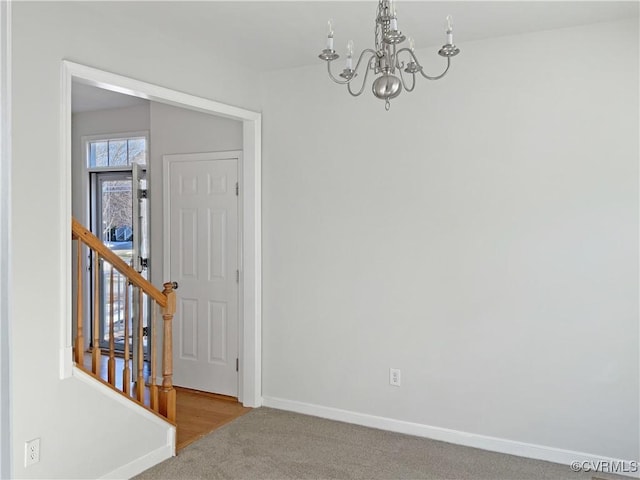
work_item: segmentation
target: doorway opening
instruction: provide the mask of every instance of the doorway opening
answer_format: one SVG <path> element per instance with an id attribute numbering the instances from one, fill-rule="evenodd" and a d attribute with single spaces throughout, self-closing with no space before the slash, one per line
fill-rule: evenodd
<path id="1" fill-rule="evenodd" d="M 240 256 L 242 268 L 239 292 L 239 379 L 238 398 L 245 406 L 256 407 L 262 405 L 261 384 L 261 195 L 261 114 L 162 87 L 67 61 L 63 61 L 61 146 L 63 151 L 60 162 L 62 190 L 69 192 L 64 202 L 67 215 L 63 215 L 61 229 L 66 244 L 71 245 L 69 226 L 71 215 L 71 146 L 69 140 L 71 136 L 71 82 L 78 83 L 128 95 L 147 100 L 237 120 L 242 121 L 243 168 L 241 182 L 244 187 L 241 193 L 242 219 L 240 230 L 243 239 Z M 61 315 L 63 336 L 61 348 L 61 375 L 64 379 L 73 373 L 71 336 L 72 330 L 70 320 L 73 310 L 66 292 L 71 290 L 71 251 L 64 251 L 61 260 L 65 268 L 61 284 L 69 287 L 62 290 L 65 313 Z"/>

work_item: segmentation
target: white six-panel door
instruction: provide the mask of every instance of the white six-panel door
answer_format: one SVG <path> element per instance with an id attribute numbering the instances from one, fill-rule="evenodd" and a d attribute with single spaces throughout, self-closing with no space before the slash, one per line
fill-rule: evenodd
<path id="1" fill-rule="evenodd" d="M 238 395 L 238 293 L 239 289 L 238 244 L 238 202 L 237 189 L 239 156 L 238 152 L 201 154 L 165 155 L 165 195 L 167 195 L 165 218 L 169 228 L 168 251 L 170 272 L 165 272 L 166 277 L 178 282 L 177 307 L 173 330 L 174 362 L 174 385 L 232 396 Z"/>

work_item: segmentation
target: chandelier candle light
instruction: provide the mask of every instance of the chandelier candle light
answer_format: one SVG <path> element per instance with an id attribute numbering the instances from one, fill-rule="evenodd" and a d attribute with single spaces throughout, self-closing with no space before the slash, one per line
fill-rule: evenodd
<path id="1" fill-rule="evenodd" d="M 366 49 L 362 51 L 354 68 L 353 63 L 353 40 L 348 42 L 345 68 L 339 75 L 340 79 L 336 78 L 331 70 L 331 62 L 339 58 L 334 48 L 334 33 L 331 20 L 329 20 L 326 47 L 318 57 L 326 61 L 329 77 L 338 84 L 346 84 L 349 92 L 352 96 L 359 96 L 364 90 L 370 69 L 378 76 L 372 84 L 372 91 L 376 97 L 385 101 L 385 109 L 390 110 L 390 100 L 398 96 L 403 88 L 408 92 L 414 91 L 415 79 L 418 73 L 428 80 L 437 80 L 445 76 L 450 67 L 452 57 L 460 52 L 453 42 L 453 32 L 452 17 L 447 15 L 446 43 L 437 53 L 447 59 L 447 64 L 443 73 L 436 76 L 430 76 L 425 74 L 422 67 L 414 53 L 414 41 L 409 37 L 409 48 L 397 48 L 406 38 L 398 28 L 397 14 L 393 0 L 379 0 L 375 31 L 375 49 Z M 364 79 L 358 92 L 352 89 L 352 81 L 358 74 L 358 70 L 361 64 L 365 67 Z M 406 81 L 402 71 L 411 76 L 410 82 Z M 406 58 L 406 63 L 399 58 L 401 54 Z"/>

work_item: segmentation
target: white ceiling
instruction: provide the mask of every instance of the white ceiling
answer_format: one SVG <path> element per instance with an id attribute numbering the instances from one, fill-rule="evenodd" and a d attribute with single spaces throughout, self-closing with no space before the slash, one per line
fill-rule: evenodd
<path id="1" fill-rule="evenodd" d="M 135 21 L 139 30 L 150 29 L 199 47 L 205 45 L 222 57 L 239 62 L 257 72 L 311 65 L 321 62 L 317 56 L 325 45 L 327 19 L 333 18 L 336 50 L 343 54 L 347 40 L 354 40 L 356 53 L 372 46 L 374 26 L 377 4 L 376 0 L 358 1 L 224 1 L 106 2 L 78 3 L 99 17 Z M 436 49 L 444 43 L 445 16 L 451 14 L 454 19 L 455 43 L 464 51 L 464 43 L 476 40 L 627 18 L 639 18 L 639 2 L 589 1 L 455 1 L 451 2 L 396 0 L 399 29 L 416 40 L 416 48 L 431 47 Z M 90 103 L 81 108 L 91 108 Z M 145 23 L 141 29 L 140 19 Z"/>
<path id="2" fill-rule="evenodd" d="M 225 50 L 233 57 L 251 65 L 258 71 L 288 68 L 314 64 L 318 61 L 317 56 L 325 44 L 327 19 L 334 19 L 336 47 L 343 51 L 348 40 L 353 39 L 357 50 L 372 46 L 377 0 L 361 1 L 210 1 L 188 2 L 177 1 L 161 2 L 89 2 L 92 8 L 117 11 L 118 16 L 145 20 L 146 25 L 169 35 L 174 33 L 182 40 L 196 45 Z M 453 15 L 456 43 L 463 48 L 465 42 L 475 40 L 605 21 L 638 16 L 638 2 L 588 1 L 448 1 L 418 1 L 396 0 L 400 28 L 406 35 L 414 37 L 417 48 L 442 45 L 444 41 L 445 18 L 447 14 Z M 120 8 L 126 8 L 124 15 Z"/>
<path id="3" fill-rule="evenodd" d="M 122 108 L 149 103 L 147 100 L 106 90 L 90 86 L 77 82 L 73 82 L 72 87 L 72 112 L 76 113 L 101 110 L 115 108 Z"/>

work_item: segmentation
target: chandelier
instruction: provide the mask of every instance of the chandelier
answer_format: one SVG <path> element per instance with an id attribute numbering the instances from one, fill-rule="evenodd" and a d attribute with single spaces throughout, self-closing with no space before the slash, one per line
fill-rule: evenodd
<path id="1" fill-rule="evenodd" d="M 332 23 L 329 19 L 326 48 L 320 53 L 319 58 L 327 62 L 328 75 L 336 83 L 346 85 L 349 92 L 352 96 L 359 96 L 364 90 L 369 72 L 379 76 L 373 81 L 372 88 L 373 93 L 376 97 L 385 101 L 385 109 L 390 110 L 390 100 L 398 96 L 404 88 L 409 93 L 415 89 L 416 73 L 429 80 L 437 80 L 445 76 L 450 67 L 452 57 L 460 52 L 453 42 L 452 16 L 447 16 L 446 43 L 437 53 L 447 59 L 447 64 L 444 72 L 436 76 L 430 76 L 425 74 L 414 52 L 414 41 L 409 37 L 409 47 L 397 48 L 406 38 L 398 28 L 397 14 L 392 0 L 379 0 L 375 28 L 375 49 L 364 49 L 353 67 L 353 43 L 350 39 L 347 45 L 347 53 L 345 69 L 339 75 L 340 79 L 335 77 L 331 69 L 331 62 L 339 58 L 334 48 Z M 352 84 L 361 65 L 364 69 L 364 77 L 358 91 L 352 90 Z M 406 81 L 403 72 L 408 75 Z M 401 60 L 401 54 L 405 60 Z"/>

